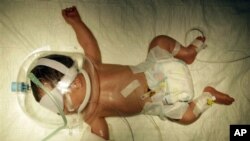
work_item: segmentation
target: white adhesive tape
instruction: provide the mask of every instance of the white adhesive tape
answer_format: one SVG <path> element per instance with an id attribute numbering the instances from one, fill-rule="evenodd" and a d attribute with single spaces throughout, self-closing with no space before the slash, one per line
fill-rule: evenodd
<path id="1" fill-rule="evenodd" d="M 121 93 L 125 98 L 131 94 L 134 90 L 140 86 L 140 82 L 138 80 L 134 80 L 126 86 L 121 92 Z"/>

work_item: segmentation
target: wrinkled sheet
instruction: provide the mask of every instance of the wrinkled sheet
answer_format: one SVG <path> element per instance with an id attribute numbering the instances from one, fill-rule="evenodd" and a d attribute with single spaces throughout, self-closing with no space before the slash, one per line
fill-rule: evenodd
<path id="1" fill-rule="evenodd" d="M 1 0 L 0 5 L 0 55 L 1 59 L 0 78 L 0 140 L 5 141 L 12 141 L 41 140 L 48 134 L 53 131 L 53 129 L 41 127 L 22 111 L 17 100 L 17 96 L 9 90 L 11 82 L 16 80 L 17 74 L 20 66 L 27 55 L 37 49 L 49 45 L 54 50 L 60 51 L 71 50 L 82 51 L 70 26 L 65 23 L 61 15 L 61 9 L 69 6 L 76 5 L 83 19 L 93 32 L 97 39 L 102 53 L 103 61 L 107 63 L 135 65 L 141 62 L 146 58 L 148 45 L 152 38 L 161 34 L 167 35 L 173 37 L 181 43 L 187 45 L 192 39 L 198 35 L 198 32 L 187 32 L 192 28 L 198 28 L 202 29 L 207 37 L 207 48 L 198 54 L 197 59 L 192 65 L 189 65 L 194 82 L 195 96 L 201 95 L 202 89 L 207 85 L 213 86 L 219 90 L 226 93 L 235 98 L 235 103 L 229 106 L 219 105 L 215 105 L 202 115 L 197 121 L 190 125 L 181 125 L 167 120 L 163 121 L 156 117 L 150 117 L 142 115 L 124 118 L 107 118 L 114 140 L 119 141 L 150 141 L 154 140 L 173 141 L 197 141 L 204 140 L 229 141 L 229 124 L 250 124 L 250 58 L 232 61 L 250 55 L 250 2 L 243 0 L 234 1 L 224 0 L 220 1 L 214 0 L 206 0 L 202 1 L 190 0 L 187 1 L 181 0 L 67 0 Z M 78 140 L 82 137 L 83 133 L 71 133 L 66 129 L 53 136 L 50 140 Z"/>

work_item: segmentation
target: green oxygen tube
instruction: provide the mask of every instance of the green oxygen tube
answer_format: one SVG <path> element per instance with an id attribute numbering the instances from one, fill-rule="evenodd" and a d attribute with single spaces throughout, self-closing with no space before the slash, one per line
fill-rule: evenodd
<path id="1" fill-rule="evenodd" d="M 45 87 L 44 86 L 33 73 L 29 73 L 28 78 L 29 76 L 30 80 L 43 90 L 50 98 L 57 107 L 62 118 L 64 122 L 64 125 L 58 128 L 43 139 L 42 141 L 46 141 L 47 140 L 57 133 L 58 132 L 63 129 L 67 126 L 67 120 L 62 108 L 61 109 L 58 103 L 57 103 L 52 95 L 49 90 Z"/>

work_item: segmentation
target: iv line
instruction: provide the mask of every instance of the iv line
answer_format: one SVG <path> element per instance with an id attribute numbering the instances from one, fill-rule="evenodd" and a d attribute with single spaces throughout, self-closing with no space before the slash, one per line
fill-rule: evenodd
<path id="1" fill-rule="evenodd" d="M 236 59 L 221 61 L 214 61 L 204 60 L 197 58 L 196 60 L 200 62 L 207 63 L 231 63 L 244 60 L 250 58 L 250 55 L 247 55 Z M 189 33 L 193 31 L 197 31 L 201 33 L 202 36 L 206 37 L 205 33 L 198 27 L 193 27 L 195 28 L 192 28 L 186 32 L 185 37 L 185 42 L 184 40 L 185 44 L 186 46 L 187 44 L 187 37 Z"/>
<path id="2" fill-rule="evenodd" d="M 57 103 L 52 95 L 43 85 L 36 77 L 33 73 L 30 73 L 28 76 L 32 82 L 36 84 L 38 86 L 44 91 L 45 91 L 53 102 L 57 107 L 62 118 L 64 122 L 64 125 L 58 128 L 43 139 L 42 141 L 45 141 L 52 137 L 54 135 L 62 129 L 64 129 L 67 125 L 67 120 L 62 109 L 60 107 L 58 103 Z"/>

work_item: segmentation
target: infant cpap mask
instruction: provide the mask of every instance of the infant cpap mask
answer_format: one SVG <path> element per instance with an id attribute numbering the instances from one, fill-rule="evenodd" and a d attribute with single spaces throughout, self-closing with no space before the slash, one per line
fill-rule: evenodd
<path id="1" fill-rule="evenodd" d="M 11 91 L 17 93 L 18 101 L 23 111 L 29 116 L 37 121 L 43 125 L 54 128 L 60 126 L 54 132 L 50 134 L 42 140 L 46 140 L 62 129 L 67 128 L 65 127 L 73 128 L 80 125 L 79 120 L 81 120 L 79 116 L 87 105 L 93 92 L 92 90 L 97 88 L 99 86 L 95 79 L 95 70 L 93 65 L 90 60 L 81 53 L 75 52 L 64 52 L 42 51 L 37 51 L 28 56 L 23 63 L 20 68 L 16 82 L 12 82 Z M 45 66 L 57 70 L 63 74 L 62 78 L 58 82 L 52 90 L 50 90 L 30 71 L 37 66 Z M 83 100 L 78 109 L 74 109 L 73 103 L 69 94 L 70 92 L 70 86 L 77 76 L 78 74 L 82 74 L 85 80 L 86 84 L 85 96 Z M 63 55 L 69 57 L 74 61 L 73 65 L 69 68 L 63 64 L 55 60 L 49 59 L 44 57 L 55 54 L 58 55 Z M 35 99 L 30 88 L 31 86 L 31 81 L 39 88 L 44 92 L 44 94 L 38 104 L 38 102 Z M 66 116 L 63 111 L 64 102 L 68 111 L 77 111 L 77 116 L 76 114 L 68 115 Z M 64 120 L 60 121 L 60 116 Z M 83 68 L 83 66 L 88 68 Z"/>
<path id="2" fill-rule="evenodd" d="M 86 82 L 86 94 L 84 99 L 77 111 L 79 113 L 85 108 L 90 98 L 90 96 L 91 90 L 90 92 L 91 87 L 89 75 L 87 73 L 84 69 L 78 69 L 76 65 L 74 64 L 71 68 L 67 68 L 66 66 L 59 62 L 54 60 L 45 58 L 40 58 L 36 63 L 34 67 L 34 68 L 38 66 L 46 66 L 50 68 L 54 69 L 64 74 L 64 75 L 60 81 L 59 81 L 54 89 L 50 91 L 48 91 L 45 87 L 33 73 L 30 73 L 28 76 L 33 83 L 34 83 L 43 90 L 46 94 L 41 98 L 40 103 L 43 106 L 52 111 L 56 113 L 61 114 L 60 110 L 62 110 L 64 105 L 63 95 L 64 96 L 66 97 L 66 108 L 70 111 L 74 111 L 73 103 L 69 94 L 69 88 L 72 82 L 73 82 L 77 75 L 79 73 L 83 74 L 84 77 Z"/>

